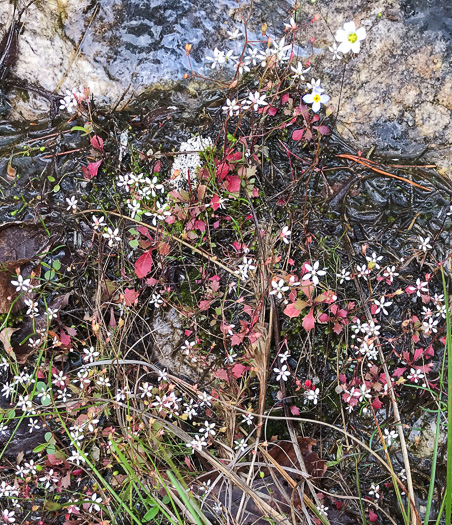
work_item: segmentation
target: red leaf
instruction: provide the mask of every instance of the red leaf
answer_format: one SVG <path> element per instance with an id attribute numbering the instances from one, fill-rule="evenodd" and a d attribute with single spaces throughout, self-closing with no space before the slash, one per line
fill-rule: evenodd
<path id="1" fill-rule="evenodd" d="M 302 138 L 305 130 L 303 129 L 297 129 L 296 131 L 295 129 L 292 135 L 292 139 L 296 141 L 300 141 Z"/>
<path id="2" fill-rule="evenodd" d="M 161 165 L 162 165 L 161 161 L 157 161 L 154 165 L 153 172 L 156 173 L 161 171 Z"/>
<path id="3" fill-rule="evenodd" d="M 70 345 L 71 341 L 71 337 L 68 335 L 66 333 L 62 328 L 60 331 L 60 340 L 61 344 L 65 346 Z"/>
<path id="4" fill-rule="evenodd" d="M 381 409 L 383 405 L 377 396 L 372 402 L 372 406 L 377 410 Z"/>
<path id="5" fill-rule="evenodd" d="M 196 222 L 195 220 L 195 229 L 197 229 L 201 231 L 201 232 L 205 232 L 206 228 L 206 226 L 205 222 L 201 220 L 197 220 Z"/>
<path id="6" fill-rule="evenodd" d="M 394 377 L 398 377 L 402 376 L 407 369 L 406 367 L 399 367 L 393 372 L 392 376 Z"/>
<path id="7" fill-rule="evenodd" d="M 211 301 L 209 300 L 201 300 L 199 304 L 199 308 L 201 311 L 205 311 L 209 309 L 211 304 Z"/>
<path id="8" fill-rule="evenodd" d="M 150 251 L 143 253 L 135 263 L 135 273 L 138 278 L 145 278 L 150 271 L 152 267 L 153 261 Z"/>
<path id="9" fill-rule="evenodd" d="M 217 168 L 217 175 L 219 180 L 222 181 L 228 175 L 230 168 L 228 163 L 227 162 L 223 162 L 219 164 Z"/>
<path id="10" fill-rule="evenodd" d="M 216 377 L 222 380 L 227 381 L 228 379 L 228 375 L 227 370 L 223 369 L 219 369 L 214 373 L 215 377 Z"/>
<path id="11" fill-rule="evenodd" d="M 370 507 L 369 510 L 369 521 L 372 522 L 376 522 L 378 519 L 378 515 L 375 513 L 373 511 Z"/>
<path id="12" fill-rule="evenodd" d="M 128 306 L 132 306 L 138 298 L 139 292 L 138 292 L 133 289 L 129 289 L 127 288 L 124 293 L 124 297 L 125 305 Z"/>
<path id="13" fill-rule="evenodd" d="M 330 128 L 328 126 L 322 125 L 316 128 L 318 132 L 322 135 L 329 135 L 331 132 Z"/>
<path id="14" fill-rule="evenodd" d="M 342 332 L 343 328 L 339 321 L 334 324 L 333 330 L 335 334 L 336 333 L 338 335 Z"/>
<path id="15" fill-rule="evenodd" d="M 269 107 L 268 114 L 271 116 L 275 116 L 277 112 L 278 111 L 276 107 L 271 107 L 270 109 Z"/>
<path id="16" fill-rule="evenodd" d="M 315 319 L 313 313 L 313 308 L 311 308 L 310 312 L 305 316 L 303 320 L 302 325 L 306 331 L 309 331 L 313 329 L 315 325 Z"/>
<path id="17" fill-rule="evenodd" d="M 240 177 L 236 176 L 228 176 L 226 180 L 226 189 L 231 193 L 239 192 L 240 190 L 240 186 L 241 182 Z"/>
<path id="18" fill-rule="evenodd" d="M 82 167 L 82 171 L 86 180 L 90 180 L 96 176 L 101 163 L 102 163 L 102 160 L 99 161 L 94 163 L 89 163 L 87 167 Z"/>
<path id="19" fill-rule="evenodd" d="M 294 416 L 298 416 L 300 414 L 300 410 L 299 409 L 296 405 L 292 405 L 291 407 L 290 405 L 290 410 L 292 415 Z"/>
<path id="20" fill-rule="evenodd" d="M 90 142 L 91 146 L 100 151 L 103 151 L 104 143 L 102 138 L 97 135 L 94 135 L 91 140 Z"/>
<path id="21" fill-rule="evenodd" d="M 210 203 L 211 208 L 215 211 L 219 209 L 220 205 L 220 198 L 218 195 L 214 195 L 211 200 Z"/>
<path id="22" fill-rule="evenodd" d="M 298 310 L 295 306 L 294 307 L 295 303 L 289 303 L 284 310 L 284 312 L 287 316 L 291 318 L 300 316 L 301 310 Z"/>
<path id="23" fill-rule="evenodd" d="M 237 379 L 243 376 L 243 374 L 251 367 L 247 367 L 239 363 L 238 363 L 232 368 L 232 372 L 235 378 L 237 378 Z"/>

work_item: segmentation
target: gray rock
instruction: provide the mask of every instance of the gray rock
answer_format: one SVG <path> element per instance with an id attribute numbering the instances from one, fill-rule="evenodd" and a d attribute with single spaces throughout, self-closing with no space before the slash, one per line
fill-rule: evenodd
<path id="1" fill-rule="evenodd" d="M 421 458 L 430 459 L 433 457 L 435 438 L 437 428 L 436 421 L 436 415 L 424 413 L 413 425 L 412 430 L 409 435 L 409 442 L 410 452 L 414 455 Z M 447 432 L 444 427 L 440 424 L 438 443 L 438 449 L 440 450 L 447 440 Z"/>

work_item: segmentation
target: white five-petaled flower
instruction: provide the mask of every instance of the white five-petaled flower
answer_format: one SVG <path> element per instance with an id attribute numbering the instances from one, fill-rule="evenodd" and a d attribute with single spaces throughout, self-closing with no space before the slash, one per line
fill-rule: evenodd
<path id="1" fill-rule="evenodd" d="M 418 369 L 414 370 L 416 369 L 411 368 L 410 370 L 410 374 L 407 377 L 409 380 L 417 384 L 418 383 L 420 379 L 424 378 L 424 374 Z"/>
<path id="2" fill-rule="evenodd" d="M 334 43 L 330 48 L 329 46 L 329 50 L 333 55 L 333 60 L 340 59 L 342 58 L 341 54 L 338 49 L 338 47 L 336 43 Z"/>
<path id="3" fill-rule="evenodd" d="M 164 370 L 160 371 L 158 377 L 158 382 L 164 381 L 168 381 L 168 374 L 165 368 Z"/>
<path id="4" fill-rule="evenodd" d="M 392 283 L 395 276 L 396 278 L 399 274 L 395 272 L 395 266 L 391 266 L 393 267 L 386 267 L 386 269 L 384 271 L 383 276 Z"/>
<path id="5" fill-rule="evenodd" d="M 366 32 L 363 27 L 356 29 L 355 23 L 352 21 L 344 24 L 343 28 L 336 31 L 335 37 L 336 41 L 340 43 L 338 47 L 338 51 L 345 54 L 351 51 L 354 53 L 359 53 L 360 49 L 360 42 L 366 38 Z"/>
<path id="6" fill-rule="evenodd" d="M 350 272 L 344 269 L 342 269 L 340 273 L 335 275 L 339 280 L 340 278 L 339 284 L 341 284 L 345 281 L 350 281 Z"/>
<path id="7" fill-rule="evenodd" d="M 285 363 L 291 355 L 289 351 L 285 351 L 287 352 L 281 353 L 279 354 L 279 358 L 281 363 Z"/>
<path id="8" fill-rule="evenodd" d="M 251 414 L 245 414 L 243 415 L 242 416 L 242 422 L 248 424 L 246 425 L 251 426 L 252 422 L 252 421 L 254 418 L 255 417 Z"/>
<path id="9" fill-rule="evenodd" d="M 386 428 L 384 431 L 384 438 L 387 443 L 387 446 L 391 446 L 392 442 L 398 438 L 398 433 L 394 430 L 388 431 L 390 430 Z"/>
<path id="10" fill-rule="evenodd" d="M 316 389 L 310 389 L 306 391 L 305 391 L 304 395 L 305 399 L 305 403 L 306 405 L 307 401 L 311 401 L 316 405 L 317 405 L 319 397 L 319 388 L 314 388 Z"/>
<path id="11" fill-rule="evenodd" d="M 119 230 L 120 229 L 116 228 L 113 230 L 109 227 L 107 227 L 103 234 L 102 234 L 104 238 L 108 239 L 108 245 L 109 247 L 113 247 L 117 246 L 121 239 L 119 236 Z"/>
<path id="12" fill-rule="evenodd" d="M 304 74 L 308 72 L 311 69 L 310 66 L 305 69 L 304 70 L 302 62 L 298 62 L 296 66 L 297 67 L 291 66 L 291 70 L 294 74 L 293 75 L 294 79 L 301 81 L 305 80 Z"/>
<path id="13" fill-rule="evenodd" d="M 96 357 L 97 357 L 101 354 L 97 351 L 96 351 L 95 347 L 92 346 L 88 348 L 87 347 L 83 349 L 83 351 L 85 355 L 83 357 L 83 361 L 92 363 Z"/>
<path id="14" fill-rule="evenodd" d="M 100 231 L 101 227 L 104 227 L 105 225 L 105 218 L 102 216 L 99 218 L 93 215 L 92 218 L 93 229 L 97 231 Z"/>
<path id="15" fill-rule="evenodd" d="M 290 378 L 291 373 L 288 369 L 287 365 L 284 365 L 280 368 L 282 369 L 274 368 L 274 372 L 278 375 L 277 376 L 276 380 L 278 381 L 282 379 L 282 380 L 286 382 L 288 379 L 289 376 Z"/>
<path id="16" fill-rule="evenodd" d="M 19 274 L 16 280 L 11 281 L 11 284 L 16 287 L 16 292 L 24 291 L 25 292 L 29 291 L 32 287 L 30 284 L 30 279 L 25 279 Z"/>
<path id="17" fill-rule="evenodd" d="M 289 244 L 290 241 L 289 238 L 291 234 L 291 232 L 287 226 L 284 226 L 280 234 L 280 238 L 282 239 L 285 244 Z"/>
<path id="18" fill-rule="evenodd" d="M 244 106 L 242 106 L 246 109 L 253 107 L 256 112 L 259 108 L 259 106 L 267 106 L 268 104 L 265 100 L 267 95 L 263 94 L 262 95 L 257 91 L 255 92 L 250 92 Z"/>
<path id="19" fill-rule="evenodd" d="M 93 493 L 91 497 L 91 504 L 89 508 L 89 512 L 91 512 L 93 508 L 98 512 L 101 510 L 99 503 L 102 503 L 102 498 L 95 493 Z"/>
<path id="20" fill-rule="evenodd" d="M 276 295 L 277 298 L 280 299 L 283 297 L 282 292 L 289 290 L 289 287 L 285 285 L 284 281 L 285 280 L 281 279 L 278 281 L 274 280 L 270 283 L 273 289 L 269 292 L 269 295 Z"/>
<path id="21" fill-rule="evenodd" d="M 189 443 L 187 445 L 188 447 L 194 449 L 192 450 L 196 450 L 201 451 L 203 447 L 207 446 L 207 443 L 205 439 L 205 436 L 200 436 L 198 433 L 193 440 Z"/>
<path id="22" fill-rule="evenodd" d="M 239 451 L 239 453 L 241 453 L 245 451 L 247 447 L 247 443 L 246 443 L 245 439 L 241 438 L 243 439 L 235 440 L 235 445 L 234 449 Z"/>
<path id="23" fill-rule="evenodd" d="M 321 104 L 326 104 L 330 101 L 330 96 L 324 93 L 319 92 L 314 89 L 312 92 L 303 96 L 303 101 L 307 104 L 312 105 L 312 109 L 315 113 L 320 112 Z"/>
<path id="24" fill-rule="evenodd" d="M 326 275 L 326 271 L 324 270 L 319 270 L 319 261 L 317 261 L 311 266 L 310 264 L 306 263 L 305 264 L 305 269 L 309 272 L 304 275 L 303 274 L 302 280 L 311 280 L 315 287 L 316 286 L 317 286 L 320 282 L 318 277 Z"/>
<path id="25" fill-rule="evenodd" d="M 216 433 L 215 428 L 215 423 L 209 423 L 208 421 L 206 421 L 205 420 L 204 425 L 200 430 L 200 434 L 205 434 L 206 439 L 209 435 L 215 436 Z"/>
<path id="26" fill-rule="evenodd" d="M 228 98 L 226 101 L 226 105 L 222 107 L 222 111 L 228 112 L 229 116 L 231 116 L 238 115 L 240 111 L 240 106 L 237 102 L 237 99 L 234 98 L 232 101 Z"/>
<path id="27" fill-rule="evenodd" d="M 216 69 L 217 65 L 222 64 L 226 61 L 225 54 L 223 51 L 218 50 L 218 48 L 215 48 L 213 52 L 213 57 L 206 57 L 206 60 L 212 62 L 211 67 L 211 69 Z"/>
<path id="28" fill-rule="evenodd" d="M 10 511 L 6 509 L 2 511 L 1 517 L 4 523 L 11 524 L 15 522 L 15 511 Z"/>
<path id="29" fill-rule="evenodd" d="M 319 93 L 325 92 L 322 86 L 321 85 L 321 81 L 320 79 L 314 80 L 316 79 L 312 79 L 310 83 L 309 81 L 307 84 L 307 88 L 311 90 L 311 91 L 315 91 Z"/>
<path id="30" fill-rule="evenodd" d="M 236 40 L 242 36 L 243 36 L 242 32 L 238 29 L 237 28 L 233 30 L 235 31 L 227 31 L 228 37 L 228 39 L 235 40 Z"/>
<path id="31" fill-rule="evenodd" d="M 386 299 L 383 295 L 379 300 L 377 299 L 374 300 L 374 304 L 378 307 L 377 308 L 375 312 L 377 314 L 381 312 L 385 315 L 388 315 L 388 310 L 387 312 L 386 307 L 391 305 L 392 303 L 393 305 L 392 301 L 386 301 Z"/>
<path id="32" fill-rule="evenodd" d="M 327 511 L 329 508 L 322 504 L 322 505 L 316 507 L 320 515 L 327 516 Z"/>
<path id="33" fill-rule="evenodd" d="M 135 218 L 135 217 L 139 212 L 141 207 L 141 203 L 135 199 L 134 198 L 131 202 L 130 199 L 127 203 L 128 208 L 131 210 L 131 218 Z"/>
<path id="34" fill-rule="evenodd" d="M 366 259 L 368 263 L 368 268 L 370 269 L 377 268 L 375 269 L 380 269 L 380 267 L 379 262 L 382 260 L 383 256 L 377 256 L 377 255 L 374 251 L 371 256 L 366 256 Z"/>
<path id="35" fill-rule="evenodd" d="M 72 209 L 72 210 L 76 210 L 78 201 L 77 200 L 73 195 L 71 198 L 66 198 L 66 201 L 68 205 L 67 209 L 68 211 Z"/>
<path id="36" fill-rule="evenodd" d="M 424 251 L 425 252 L 430 249 L 432 249 L 432 247 L 429 243 L 430 241 L 430 237 L 426 237 L 425 240 L 423 237 L 419 236 L 420 246 L 419 244 L 419 249 Z"/>

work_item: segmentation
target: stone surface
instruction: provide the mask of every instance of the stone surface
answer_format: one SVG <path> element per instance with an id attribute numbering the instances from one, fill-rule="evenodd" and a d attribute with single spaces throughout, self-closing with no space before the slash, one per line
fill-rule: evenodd
<path id="1" fill-rule="evenodd" d="M 435 437 L 436 433 L 436 415 L 423 414 L 413 425 L 413 429 L 409 435 L 409 444 L 410 452 L 414 455 L 421 458 L 430 459 L 433 457 Z M 444 427 L 440 426 L 438 444 L 440 450 L 444 448 L 444 446 L 447 442 L 447 433 Z"/>
<path id="2" fill-rule="evenodd" d="M 452 4 L 447 0 L 438 0 L 433 3 L 428 0 L 364 0 L 356 3 L 345 0 L 324 0 L 310 7 L 311 15 L 320 14 L 319 20 L 311 25 L 309 34 L 318 39 L 313 44 L 324 51 L 311 57 L 313 75 L 322 78 L 335 108 L 339 108 L 337 125 L 342 136 L 362 150 L 376 145 L 379 153 L 410 155 L 419 155 L 427 149 L 422 161 L 436 162 L 442 172 L 449 175 L 452 164 L 451 146 L 452 142 Z M 358 26 L 365 26 L 368 35 L 357 57 L 347 56 L 345 71 L 343 61 L 333 60 L 328 48 L 333 42 L 333 35 L 345 22 L 353 19 Z"/>

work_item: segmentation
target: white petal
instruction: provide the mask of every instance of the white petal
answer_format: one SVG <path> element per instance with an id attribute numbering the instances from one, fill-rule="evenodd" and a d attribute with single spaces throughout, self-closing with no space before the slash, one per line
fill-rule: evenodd
<path id="1" fill-rule="evenodd" d="M 344 30 L 348 35 L 352 33 L 356 33 L 356 27 L 354 22 L 352 21 L 344 24 Z"/>
<path id="2" fill-rule="evenodd" d="M 366 37 L 366 31 L 364 27 L 360 27 L 362 28 L 357 29 L 356 34 L 358 38 L 358 40 L 364 40 Z"/>
<path id="3" fill-rule="evenodd" d="M 343 41 L 347 40 L 347 35 L 345 31 L 343 29 L 339 29 L 338 31 L 337 29 L 335 36 L 335 40 L 339 42 L 343 42 Z"/>
<path id="4" fill-rule="evenodd" d="M 313 102 L 313 96 L 315 96 L 311 93 L 303 96 L 303 101 L 308 104 L 312 104 Z"/>
<path id="5" fill-rule="evenodd" d="M 352 44 L 347 40 L 344 40 L 338 47 L 338 52 L 344 53 L 345 54 L 349 52 L 351 48 Z"/>
<path id="6" fill-rule="evenodd" d="M 321 107 L 321 103 L 319 102 L 314 102 L 312 105 L 312 109 L 314 112 L 318 112 L 319 111 Z"/>
<path id="7" fill-rule="evenodd" d="M 351 45 L 351 49 L 353 52 L 354 53 L 359 53 L 360 49 L 360 41 L 358 40 L 352 44 Z"/>
<path id="8" fill-rule="evenodd" d="M 321 103 L 326 104 L 329 102 L 330 98 L 330 96 L 326 94 L 322 94 L 321 96 L 320 94 L 320 99 Z"/>

